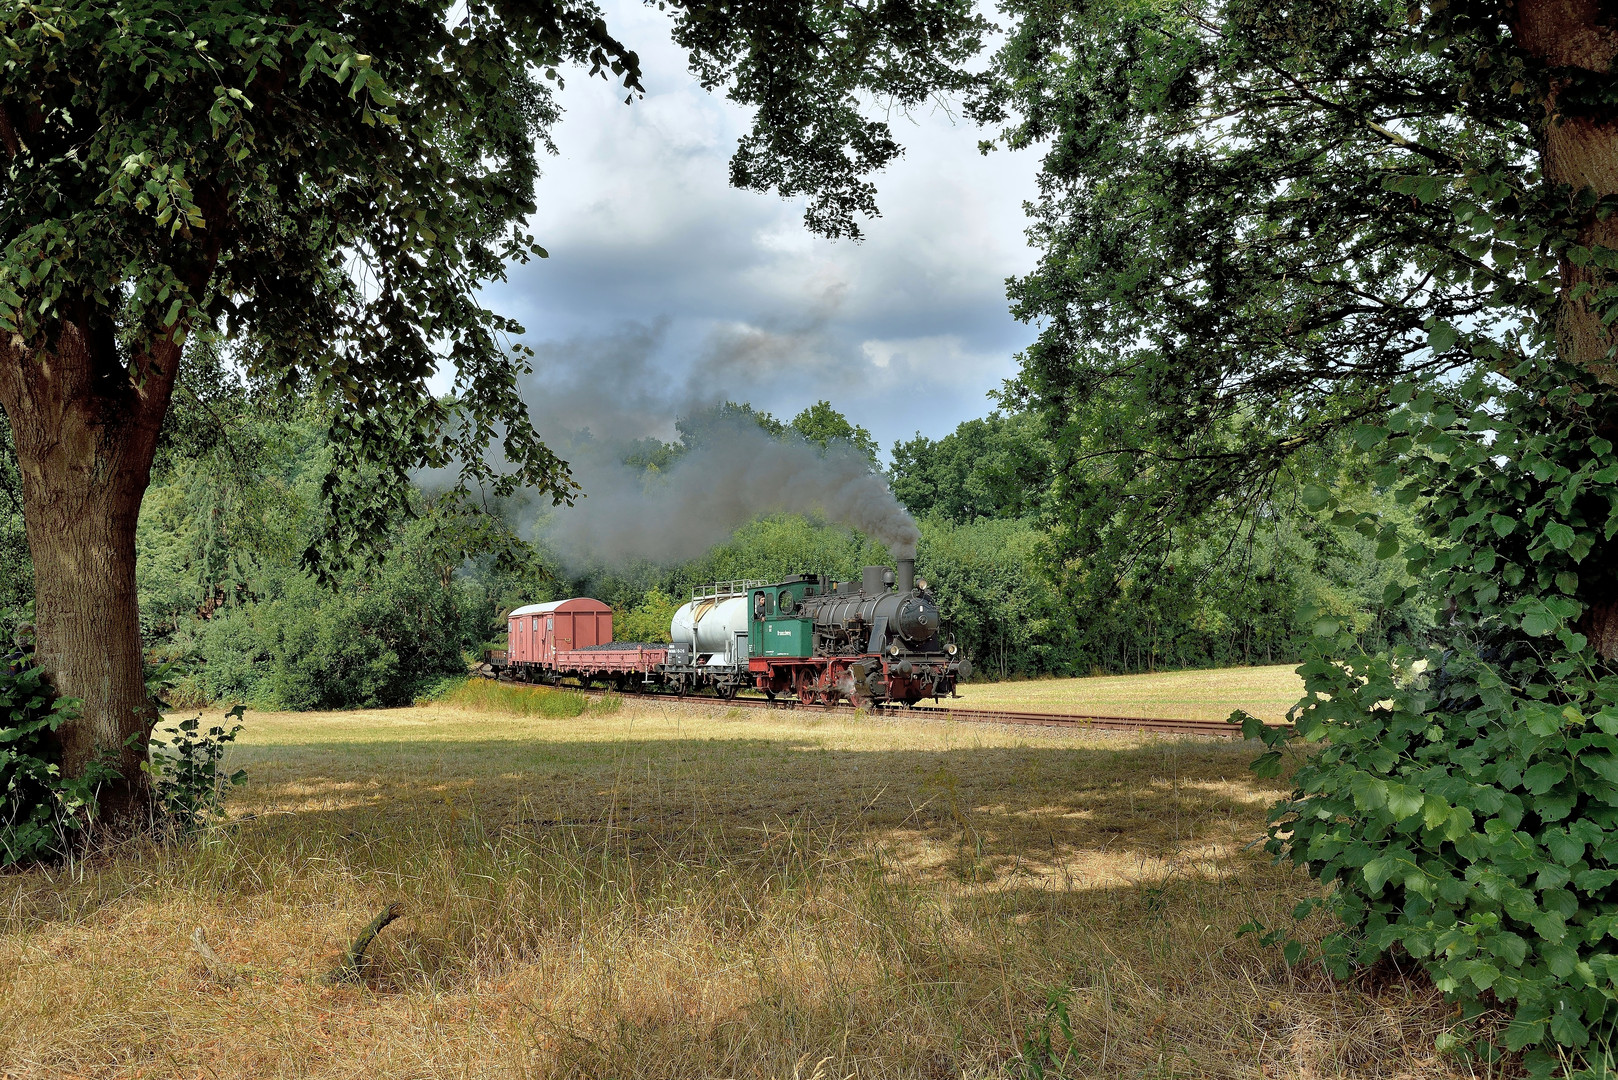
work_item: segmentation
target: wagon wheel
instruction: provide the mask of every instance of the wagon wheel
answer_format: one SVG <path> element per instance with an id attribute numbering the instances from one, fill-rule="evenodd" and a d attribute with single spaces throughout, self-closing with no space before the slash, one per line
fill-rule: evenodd
<path id="1" fill-rule="evenodd" d="M 720 683 L 715 685 L 715 690 L 718 697 L 725 700 L 730 700 L 735 698 L 737 693 L 737 687 L 733 684 Z"/>

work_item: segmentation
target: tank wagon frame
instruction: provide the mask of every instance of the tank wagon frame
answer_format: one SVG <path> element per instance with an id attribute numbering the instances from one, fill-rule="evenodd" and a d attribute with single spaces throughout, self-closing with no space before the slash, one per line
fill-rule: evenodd
<path id="1" fill-rule="evenodd" d="M 612 642 L 610 606 L 585 597 L 520 608 L 508 615 L 509 646 L 504 655 L 491 651 L 485 665 L 496 677 L 553 684 L 569 678 L 586 686 L 600 681 L 623 690 L 682 694 L 708 691 L 729 699 L 745 688 L 806 703 L 914 703 L 953 694 L 958 679 L 969 677 L 972 665 L 942 633 L 937 603 L 924 582 L 915 581 L 913 559 L 900 559 L 897 568 L 867 567 L 858 581 L 835 581 L 823 575 L 800 574 L 772 584 L 754 580 L 719 582 L 697 588 L 672 619 L 670 644 Z"/>

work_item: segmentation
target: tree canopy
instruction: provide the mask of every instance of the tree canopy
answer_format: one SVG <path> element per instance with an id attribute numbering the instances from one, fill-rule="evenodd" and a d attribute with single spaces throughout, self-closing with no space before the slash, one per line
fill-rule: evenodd
<path id="1" fill-rule="evenodd" d="M 305 565 L 335 576 L 386 542 L 391 519 L 412 510 L 411 469 L 452 468 L 463 482 L 439 501 L 473 512 L 465 493 L 527 490 L 564 501 L 577 491 L 565 465 L 532 427 L 515 386 L 527 363 L 519 325 L 483 305 L 478 291 L 514 261 L 546 254 L 524 225 L 557 108 L 551 87 L 576 70 L 617 80 L 630 99 L 640 90 L 641 64 L 588 0 L 206 0 L 178 8 L 158 0 L 19 0 L 0 9 L 0 394 L 14 437 L 35 580 L 40 664 L 53 687 L 85 708 L 60 734 L 68 774 L 112 751 L 122 777 L 107 805 L 135 815 L 140 798 L 139 750 L 153 718 L 141 676 L 133 531 L 186 350 L 217 345 L 250 382 L 281 399 L 311 398 L 325 407 L 331 458 L 322 492 L 327 530 L 305 549 Z M 867 116 L 874 101 L 904 108 L 980 81 L 959 63 L 978 48 L 984 24 L 968 0 L 909 0 L 864 6 L 803 0 L 763 7 L 712 0 L 663 3 L 704 85 L 756 110 L 755 126 L 736 153 L 735 182 L 807 200 L 809 226 L 829 235 L 858 235 L 858 218 L 877 211 L 868 174 L 901 152 L 887 121 Z M 439 399 L 427 387 L 438 369 L 453 369 L 453 394 Z M 487 539 L 485 529 L 444 528 L 444 541 Z"/>
<path id="2" fill-rule="evenodd" d="M 1042 254 L 1038 268 L 1012 285 L 1014 312 L 1042 327 L 1014 390 L 1017 400 L 1037 403 L 1055 426 L 1063 524 L 1090 539 L 1120 523 L 1136 534 L 1164 529 L 1181 511 L 1240 510 L 1300 448 L 1372 421 L 1422 383 L 1456 387 L 1471 372 L 1504 372 L 1557 351 L 1557 310 L 1572 319 L 1599 297 L 1571 292 L 1570 270 L 1612 262 L 1588 234 L 1601 195 L 1549 170 L 1541 156 L 1549 107 L 1557 125 L 1603 102 L 1611 78 L 1556 64 L 1514 39 L 1511 9 L 1484 3 L 1419 4 L 1323 0 L 1280 8 L 1261 2 L 1025 4 L 1012 2 L 1013 32 L 999 59 L 1006 78 L 991 105 L 1010 111 L 1009 145 L 1046 144 L 1030 236 Z"/>
<path id="3" fill-rule="evenodd" d="M 1051 430 L 1058 566 L 1136 559 L 1209 516 L 1267 526 L 1277 483 L 1396 558 L 1440 616 L 1425 649 L 1365 650 L 1347 638 L 1342 619 L 1317 607 L 1295 734 L 1316 750 L 1300 762 L 1294 794 L 1274 810 L 1270 850 L 1308 868 L 1328 888 L 1299 907 L 1300 918 L 1323 905 L 1338 918 L 1320 956 L 1337 973 L 1397 952 L 1417 958 L 1472 1017 L 1497 1004 L 1511 1014 L 1500 1041 L 1536 1074 L 1609 1075 L 1618 990 L 1609 932 L 1618 913 L 1618 575 L 1617 392 L 1618 212 L 1618 30 L 1606 5 L 1520 0 L 1514 3 L 1314 0 L 1279 6 L 1255 0 L 1051 4 L 1010 2 L 1015 25 L 998 61 L 1004 79 L 982 112 L 1010 118 L 1008 143 L 1046 146 L 1031 233 L 1042 261 L 1011 288 L 1015 311 L 1041 326 L 1008 399 L 1038 409 Z M 1409 521 L 1354 502 L 1317 455 L 1346 439 L 1363 451 L 1373 491 L 1411 509 Z M 1289 733 L 1245 725 L 1277 747 L 1257 767 L 1278 772 Z M 1392 580 L 1389 604 L 1407 595 L 1407 582 Z"/>

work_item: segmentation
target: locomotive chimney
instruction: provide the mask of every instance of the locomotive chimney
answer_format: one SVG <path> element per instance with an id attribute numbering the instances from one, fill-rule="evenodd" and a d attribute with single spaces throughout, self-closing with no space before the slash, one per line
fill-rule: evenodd
<path id="1" fill-rule="evenodd" d="M 915 560 L 911 558 L 902 558 L 897 560 L 897 567 L 896 588 L 898 593 L 903 594 L 913 590 L 915 577 Z"/>

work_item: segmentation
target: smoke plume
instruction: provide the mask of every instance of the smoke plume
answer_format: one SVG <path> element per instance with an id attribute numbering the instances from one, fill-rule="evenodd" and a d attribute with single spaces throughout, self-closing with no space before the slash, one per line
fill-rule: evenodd
<path id="1" fill-rule="evenodd" d="M 634 559 L 670 564 L 695 558 L 726 539 L 737 527 L 761 515 L 783 511 L 816 512 L 858 530 L 889 547 L 896 558 L 913 558 L 920 530 L 861 453 L 835 444 L 826 452 L 800 438 L 779 441 L 752 424 L 728 424 L 710 432 L 703 445 L 679 458 L 667 471 L 649 477 L 594 454 L 577 462 L 576 475 L 588 496 L 572 508 L 558 508 L 541 524 L 541 534 L 569 561 L 619 562 Z"/>
<path id="2" fill-rule="evenodd" d="M 734 379 L 737 367 L 763 368 L 812 364 L 821 346 L 818 327 L 717 334 L 682 379 L 669 374 L 656 355 L 664 346 L 664 326 L 628 327 L 608 336 L 548 345 L 537 350 L 535 374 L 524 389 L 536 427 L 569 464 L 585 495 L 574 507 L 545 508 L 527 527 L 568 562 L 578 567 L 643 560 L 666 565 L 693 559 L 726 540 L 736 528 L 761 515 L 786 511 L 818 513 L 880 541 L 898 558 L 913 557 L 920 531 L 862 452 L 835 442 L 827 451 L 794 435 L 780 441 L 743 417 L 704 426 L 699 443 L 660 472 L 623 465 L 624 452 L 638 439 L 671 437 L 677 417 L 694 415 L 724 400 L 746 400 L 749 379 Z"/>

